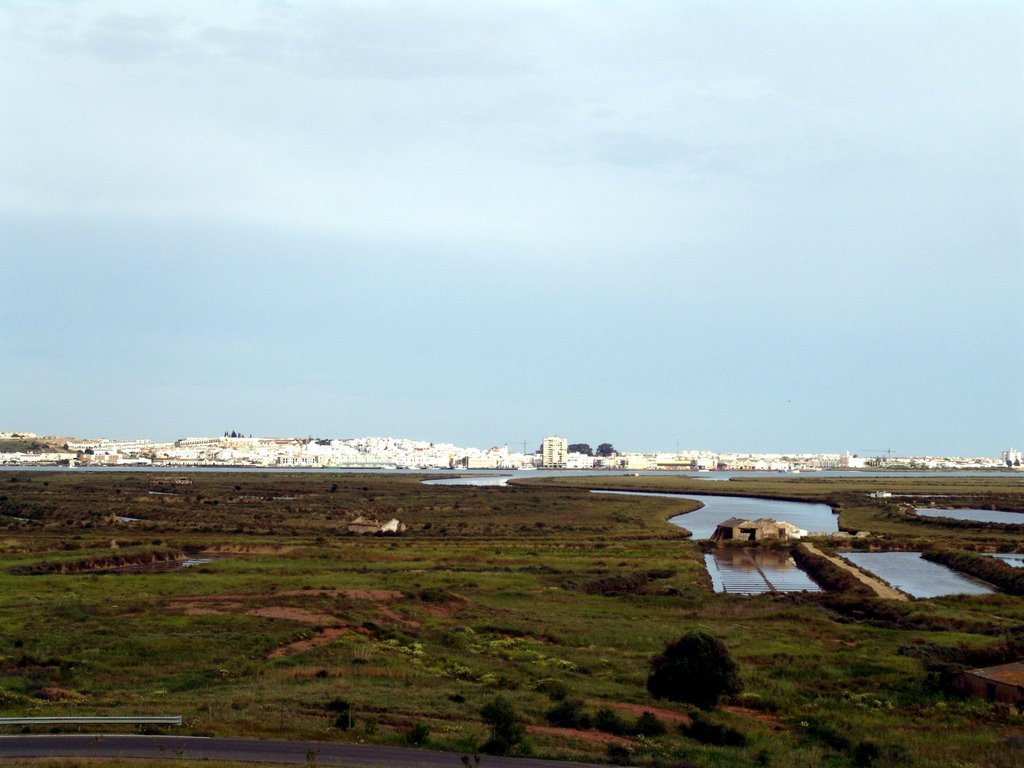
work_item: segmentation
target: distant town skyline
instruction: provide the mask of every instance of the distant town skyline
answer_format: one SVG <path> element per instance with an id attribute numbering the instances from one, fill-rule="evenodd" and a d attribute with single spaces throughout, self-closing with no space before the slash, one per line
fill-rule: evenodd
<path id="1" fill-rule="evenodd" d="M 264 435 L 408 435 L 469 445 L 537 445 L 546 434 L 640 450 L 706 449 L 990 456 L 1024 440 L 1024 45 L 1024 6 L 1005 2 L 868 4 L 645 2 L 629 3 L 295 3 L 102 0 L 74 3 L 44 1 L 0 5 L 0 104 L 5 119 L 0 159 L 0 424 L 12 429 L 166 440 L 232 429 Z"/>
<path id="2" fill-rule="evenodd" d="M 167 439 L 154 439 L 143 435 L 113 437 L 102 435 L 77 435 L 66 433 L 42 434 L 32 431 L 0 430 L 0 441 L 54 441 L 64 449 L 79 453 L 93 447 L 102 448 L 103 452 L 115 455 L 124 449 L 132 456 L 171 446 L 188 447 L 276 445 L 288 445 L 288 452 L 300 451 L 302 445 L 354 447 L 361 451 L 375 453 L 382 444 L 390 450 L 424 450 L 429 446 L 452 455 L 500 454 L 504 456 L 534 455 L 542 458 L 542 466 L 565 466 L 567 456 L 620 457 L 628 455 L 710 457 L 730 456 L 741 457 L 824 457 L 894 461 L 910 458 L 995 459 L 1010 466 L 1021 466 L 1021 452 L 1012 446 L 988 453 L 910 454 L 887 449 L 865 451 L 835 450 L 820 451 L 796 450 L 763 451 L 680 445 L 673 449 L 635 447 L 623 448 L 607 442 L 589 446 L 591 451 L 578 452 L 583 442 L 572 442 L 560 435 L 547 435 L 537 444 L 530 441 L 519 443 L 499 442 L 463 443 L 400 434 L 378 435 L 266 435 L 228 429 L 221 434 L 193 434 Z M 11 457 L 0 449 L 0 464 Z M 854 464 L 845 461 L 843 465 L 861 469 L 862 461 Z M 312 451 L 311 457 L 322 450 L 329 452 L 334 449 L 323 448 Z"/>

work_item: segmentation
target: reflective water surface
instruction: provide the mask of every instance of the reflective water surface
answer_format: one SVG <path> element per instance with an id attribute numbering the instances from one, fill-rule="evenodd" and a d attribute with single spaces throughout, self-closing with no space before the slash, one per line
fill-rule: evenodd
<path id="1" fill-rule="evenodd" d="M 896 588 L 916 598 L 926 598 L 957 594 L 986 594 L 994 592 L 991 587 L 980 581 L 956 572 L 945 566 L 922 559 L 919 552 L 841 552 L 842 556 L 859 567 L 874 574 Z"/>
<path id="2" fill-rule="evenodd" d="M 835 533 L 838 529 L 838 520 L 828 505 L 811 503 L 774 500 L 759 498 L 727 496 L 712 496 L 693 494 L 662 494 L 638 492 L 608 491 L 594 491 L 594 493 L 608 493 L 628 495 L 651 496 L 668 499 L 687 499 L 700 501 L 704 506 L 697 510 L 670 518 L 669 522 L 691 531 L 694 539 L 709 539 L 720 522 L 732 517 L 737 517 L 746 520 L 765 518 L 788 522 L 810 532 Z"/>
<path id="3" fill-rule="evenodd" d="M 1016 524 L 1024 524 L 1024 513 L 993 510 L 958 508 L 960 509 L 942 509 L 930 508 L 918 508 L 916 511 L 919 516 L 926 517 L 944 517 L 959 520 Z"/>
<path id="4" fill-rule="evenodd" d="M 1019 568 L 1024 568 L 1024 553 L 986 553 L 990 556 L 1001 560 L 1012 567 Z"/>
<path id="5" fill-rule="evenodd" d="M 799 568 L 787 552 L 749 548 L 728 548 L 704 554 L 705 564 L 711 577 L 714 590 L 720 592 L 751 595 L 772 592 L 819 591 L 818 585 Z"/>

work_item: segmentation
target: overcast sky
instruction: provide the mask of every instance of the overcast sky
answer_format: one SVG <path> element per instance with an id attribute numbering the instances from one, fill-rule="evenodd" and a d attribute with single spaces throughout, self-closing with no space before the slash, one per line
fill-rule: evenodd
<path id="1" fill-rule="evenodd" d="M 386 434 L 473 445 L 536 446 L 546 433 L 633 450 L 837 451 L 993 455 L 1024 440 L 1024 6 L 1016 2 L 487 2 L 126 2 L 3 2 L 0 18 L 0 430 L 159 439 L 223 433 L 339 437 Z"/>

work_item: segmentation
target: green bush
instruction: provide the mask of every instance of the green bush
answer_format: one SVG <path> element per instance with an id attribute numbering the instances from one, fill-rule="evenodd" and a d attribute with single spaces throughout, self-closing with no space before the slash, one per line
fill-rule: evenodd
<path id="1" fill-rule="evenodd" d="M 715 746 L 740 747 L 747 745 L 747 738 L 745 734 L 731 727 L 714 722 L 705 716 L 698 713 L 693 718 L 691 725 L 681 727 L 683 734 L 704 744 Z"/>
<path id="2" fill-rule="evenodd" d="M 722 695 L 738 693 L 742 688 L 737 672 L 737 668 L 724 644 L 715 637 L 699 631 L 691 631 L 675 642 L 668 645 L 663 653 L 652 658 L 647 684 L 648 691 L 655 697 L 694 704 L 705 709 L 713 709 Z"/>
<path id="3" fill-rule="evenodd" d="M 346 701 L 336 697 L 325 706 L 328 711 L 337 714 L 332 726 L 340 730 L 346 730 L 352 726 L 353 722 L 351 704 Z"/>
<path id="4" fill-rule="evenodd" d="M 538 692 L 545 693 L 552 701 L 559 701 L 563 700 L 568 696 L 569 690 L 568 686 L 560 680 L 550 678 L 546 678 L 537 682 L 535 688 Z"/>
<path id="5" fill-rule="evenodd" d="M 524 741 L 525 729 L 511 703 L 499 696 L 486 704 L 481 710 L 481 716 L 484 722 L 491 727 L 490 739 L 481 746 L 481 751 L 491 754 L 500 755 L 507 755 L 517 746 L 522 753 L 526 751 Z"/>
<path id="6" fill-rule="evenodd" d="M 424 725 L 418 722 L 406 736 L 407 743 L 418 746 L 426 743 L 430 734 L 429 729 Z"/>
<path id="7" fill-rule="evenodd" d="M 633 730 L 638 735 L 650 737 L 664 735 L 667 731 L 666 724 L 651 712 L 644 712 L 638 718 Z"/>
<path id="8" fill-rule="evenodd" d="M 582 701 L 578 699 L 566 698 L 546 713 L 546 720 L 552 726 L 569 728 L 586 729 L 591 728 L 591 719 L 583 710 Z"/>
<path id="9" fill-rule="evenodd" d="M 615 712 L 608 708 L 599 708 L 592 719 L 592 723 L 593 727 L 601 731 L 615 735 L 623 735 L 629 732 L 629 728 L 624 720 Z"/>

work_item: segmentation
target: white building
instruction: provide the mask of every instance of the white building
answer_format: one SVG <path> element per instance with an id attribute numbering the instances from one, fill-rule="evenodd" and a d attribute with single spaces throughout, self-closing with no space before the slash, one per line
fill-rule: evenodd
<path id="1" fill-rule="evenodd" d="M 565 468 L 568 454 L 568 443 L 565 437 L 551 436 L 545 437 L 542 443 L 542 466 L 546 468 Z"/>
<path id="2" fill-rule="evenodd" d="M 571 452 L 566 457 L 565 468 L 577 470 L 590 469 L 594 468 L 594 457 L 590 455 L 581 453 Z"/>

